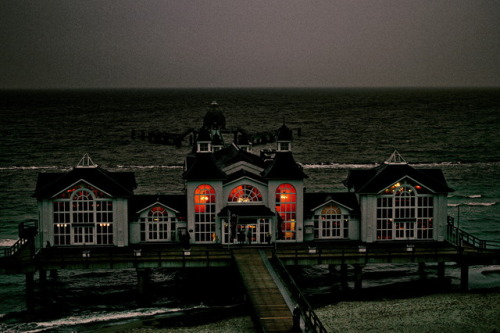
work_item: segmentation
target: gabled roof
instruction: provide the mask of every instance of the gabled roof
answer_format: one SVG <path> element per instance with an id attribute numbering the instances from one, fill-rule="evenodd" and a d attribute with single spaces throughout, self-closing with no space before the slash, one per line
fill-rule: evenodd
<path id="1" fill-rule="evenodd" d="M 218 180 L 226 178 L 226 174 L 218 167 L 214 158 L 214 154 L 210 153 L 199 153 L 195 155 L 194 154 L 194 158 L 189 159 L 189 165 L 187 166 L 188 170 L 183 173 L 183 178 L 186 180 Z"/>
<path id="2" fill-rule="evenodd" d="M 265 164 L 263 160 L 258 156 L 246 151 L 239 149 L 233 144 L 229 145 L 229 146 L 214 153 L 214 157 L 218 166 L 222 169 L 226 167 L 234 164 L 238 162 L 246 162 L 255 165 L 260 168 L 265 168 Z"/>
<path id="3" fill-rule="evenodd" d="M 101 168 L 97 167 L 77 167 L 68 172 L 62 173 L 39 173 L 36 188 L 33 197 L 40 198 L 49 198 L 80 181 L 84 181 L 115 197 L 127 197 L 133 195 L 133 191 L 137 186 L 134 173 L 130 172 L 110 172 Z"/>
<path id="4" fill-rule="evenodd" d="M 279 179 L 302 180 L 309 177 L 303 172 L 301 167 L 297 163 L 294 158 L 292 152 L 277 152 L 274 159 L 268 167 L 264 171 L 262 174 L 264 178 L 269 179 Z"/>
<path id="5" fill-rule="evenodd" d="M 262 217 L 266 216 L 267 217 L 274 216 L 277 214 L 267 207 L 263 205 L 256 205 L 249 204 L 245 205 L 229 205 L 223 208 L 218 214 L 219 217 L 223 217 L 234 214 L 241 217 L 249 216 L 254 217 Z"/>
<path id="6" fill-rule="evenodd" d="M 344 183 L 348 188 L 352 188 L 356 193 L 378 193 L 387 187 L 407 177 L 412 179 L 427 188 L 436 193 L 447 193 L 454 190 L 449 188 L 445 179 L 444 175 L 440 169 L 417 169 L 405 163 L 385 163 L 368 170 L 350 170 L 348 177 Z"/>
<path id="7" fill-rule="evenodd" d="M 248 171 L 242 169 L 229 175 L 225 181 L 225 183 L 231 182 L 238 179 L 243 178 L 249 178 L 262 183 L 266 183 L 266 181 L 260 176 Z"/>
<path id="8" fill-rule="evenodd" d="M 172 209 L 178 212 L 178 215 L 185 216 L 187 211 L 187 204 L 186 195 L 180 194 L 178 195 L 137 195 L 129 199 L 129 214 L 133 216 L 147 208 L 158 203 L 164 206 Z"/>
<path id="9" fill-rule="evenodd" d="M 355 193 L 343 192 L 335 192 L 331 193 L 304 193 L 304 209 L 305 215 L 312 214 L 312 210 L 330 202 L 333 202 L 341 205 L 350 210 L 355 214 L 359 213 L 359 206 L 358 202 L 357 197 Z"/>

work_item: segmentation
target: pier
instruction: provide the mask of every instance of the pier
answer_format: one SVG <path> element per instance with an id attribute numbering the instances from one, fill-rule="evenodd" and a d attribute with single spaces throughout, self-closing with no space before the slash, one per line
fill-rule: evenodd
<path id="1" fill-rule="evenodd" d="M 149 292 L 147 286 L 151 270 L 157 268 L 236 267 L 240 274 L 256 322 L 263 332 L 288 332 L 297 331 L 298 319 L 302 318 L 302 327 L 306 326 L 310 330 L 323 333 L 321 324 L 302 294 L 294 284 L 293 279 L 286 271 L 286 266 L 293 265 L 297 266 L 325 264 L 340 266 L 341 285 L 347 286 L 347 265 L 353 266 L 354 290 L 362 290 L 362 271 L 365 266 L 387 263 L 414 263 L 419 265 L 419 269 L 424 277 L 423 269 L 427 263 L 436 263 L 438 278 L 445 279 L 445 262 L 455 262 L 461 267 L 461 286 L 463 290 L 468 290 L 468 268 L 472 265 L 500 265 L 500 242 L 480 240 L 450 224 L 448 228 L 448 240 L 443 242 L 416 242 L 364 243 L 352 241 L 295 243 L 281 243 L 264 246 L 246 246 L 194 245 L 187 249 L 178 244 L 147 244 L 130 247 L 85 247 L 53 247 L 34 250 L 33 239 L 21 239 L 10 248 L 4 249 L 0 252 L 0 274 L 26 274 L 26 284 L 27 302 L 34 298 L 29 295 L 34 292 L 35 276 L 38 271 L 39 283 L 45 283 L 48 271 L 53 274 L 59 270 L 81 269 L 86 270 L 135 268 L 137 273 L 137 289 L 139 295 Z M 271 274 L 277 274 L 274 267 L 269 269 L 269 259 L 276 268 L 276 260 L 284 267 L 276 270 L 286 273 L 282 280 L 289 284 L 287 288 L 279 287 Z M 296 303 L 299 308 L 293 309 L 291 303 Z"/>

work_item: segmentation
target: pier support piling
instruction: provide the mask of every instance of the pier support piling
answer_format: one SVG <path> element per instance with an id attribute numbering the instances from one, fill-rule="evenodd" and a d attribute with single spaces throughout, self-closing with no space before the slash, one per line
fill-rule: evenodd
<path id="1" fill-rule="evenodd" d="M 354 288 L 356 291 L 360 291 L 362 288 L 362 272 L 363 266 L 359 264 L 354 264 Z"/>
<path id="2" fill-rule="evenodd" d="M 463 291 L 467 291 L 468 290 L 469 274 L 469 265 L 465 263 L 462 263 L 460 266 L 461 270 L 460 281 L 460 286 Z"/>
<path id="3" fill-rule="evenodd" d="M 35 293 L 34 286 L 34 277 L 35 273 L 33 272 L 27 272 L 29 273 L 25 273 L 25 292 L 26 306 L 28 310 L 33 310 L 35 306 L 35 302 L 34 291 Z"/>
<path id="4" fill-rule="evenodd" d="M 138 299 L 140 303 L 147 303 L 149 299 L 149 293 L 151 278 L 151 269 L 148 268 L 144 269 L 139 269 L 138 267 L 137 272 L 137 289 Z"/>
<path id="5" fill-rule="evenodd" d="M 340 269 L 340 285 L 342 290 L 346 290 L 348 289 L 347 272 L 347 264 L 341 264 Z"/>
<path id="6" fill-rule="evenodd" d="M 444 280 L 445 276 L 445 262 L 438 262 L 437 267 L 437 275 L 439 280 Z"/>
<path id="7" fill-rule="evenodd" d="M 424 262 L 419 262 L 418 265 L 418 272 L 420 280 L 425 280 L 426 278 L 426 273 L 425 269 L 426 267 L 426 263 Z"/>

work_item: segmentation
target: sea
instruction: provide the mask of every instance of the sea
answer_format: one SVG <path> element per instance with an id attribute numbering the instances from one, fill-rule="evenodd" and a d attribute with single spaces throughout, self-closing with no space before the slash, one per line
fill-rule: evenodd
<path id="1" fill-rule="evenodd" d="M 190 128 L 199 128 L 212 102 L 216 101 L 226 117 L 226 127 L 246 129 L 249 133 L 276 130 L 284 123 L 294 130 L 293 153 L 309 177 L 306 181 L 306 191 L 347 191 L 343 184 L 350 169 L 371 168 L 385 161 L 396 150 L 414 167 L 441 169 L 453 191 L 448 198 L 448 213 L 462 229 L 481 239 L 500 241 L 500 88 L 394 88 L 290 89 L 230 89 L 22 90 L 0 90 L 0 247 L 9 247 L 17 240 L 19 223 L 38 220 L 36 200 L 32 196 L 39 173 L 69 171 L 87 152 L 95 163 L 109 170 L 135 172 L 138 184 L 136 194 L 182 193 L 184 187 L 181 176 L 184 157 L 191 149 L 187 138 L 180 147 L 154 143 L 141 139 L 139 133 L 155 131 L 180 133 Z M 194 274 L 172 270 L 154 271 L 153 280 L 158 292 L 148 306 L 136 303 L 133 293 L 137 279 L 134 271 L 60 271 L 56 277 L 51 275 L 42 305 L 35 313 L 26 309 L 23 275 L 0 275 L 0 332 L 82 332 L 91 330 L 85 325 L 159 317 L 193 318 L 192 314 L 238 308 L 243 301 L 237 285 L 229 287 L 227 281 L 235 279 L 234 272 L 208 272 L 210 283 L 201 284 L 195 291 L 180 286 L 193 285 Z M 364 287 L 368 289 L 400 283 L 417 278 L 417 269 L 410 265 L 388 265 L 365 268 Z M 335 293 L 335 274 L 329 266 L 315 266 L 302 270 L 297 278 L 316 282 L 304 285 L 308 294 L 327 296 Z M 470 272 L 470 289 L 500 288 L 500 266 L 472 266 Z M 451 262 L 445 271 L 452 286 L 459 285 L 459 269 Z M 274 144 L 254 146 L 254 150 L 273 148 Z M 179 319 L 174 322 L 180 325 L 187 322 Z"/>

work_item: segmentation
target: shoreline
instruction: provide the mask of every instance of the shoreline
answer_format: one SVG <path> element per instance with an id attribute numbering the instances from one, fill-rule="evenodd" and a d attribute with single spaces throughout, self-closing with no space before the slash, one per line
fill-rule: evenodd
<path id="1" fill-rule="evenodd" d="M 419 296 L 412 296 L 404 295 L 400 297 L 392 295 L 354 300 L 343 300 L 316 308 L 315 311 L 329 332 L 342 332 L 353 333 L 362 332 L 453 333 L 485 333 L 500 332 L 500 287 L 486 289 L 474 290 L 465 292 L 455 291 L 436 293 L 429 293 Z M 88 332 L 109 333 L 113 332 L 132 333 L 196 333 L 200 332 L 239 333 L 253 333 L 258 332 L 254 325 L 248 308 L 241 307 L 230 311 L 222 311 L 215 309 L 208 311 L 193 312 L 177 319 L 167 316 L 154 316 L 150 318 L 138 319 L 127 322 L 92 324 L 81 328 L 76 332 Z"/>

